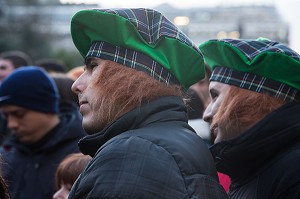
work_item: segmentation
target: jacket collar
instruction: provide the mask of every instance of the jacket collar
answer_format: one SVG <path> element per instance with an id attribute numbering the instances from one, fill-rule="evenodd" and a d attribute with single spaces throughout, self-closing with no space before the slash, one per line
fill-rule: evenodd
<path id="1" fill-rule="evenodd" d="M 141 128 L 150 124 L 154 122 L 162 122 L 167 121 L 178 120 L 187 121 L 187 117 L 186 108 L 181 97 L 169 96 L 167 97 L 162 97 L 130 111 L 109 125 L 101 131 L 95 134 L 89 135 L 85 137 L 79 141 L 79 146 L 82 153 L 94 156 L 98 149 L 105 143 L 112 138 L 124 132 L 135 129 Z"/>
<path id="2" fill-rule="evenodd" d="M 216 164 L 217 170 L 230 176 L 233 181 L 238 180 L 247 176 L 253 176 L 262 169 L 269 164 L 271 164 L 272 160 L 281 152 L 292 146 L 292 145 L 300 141 L 300 120 L 299 122 L 300 114 L 300 104 L 295 102 L 291 102 L 274 111 L 238 137 L 232 140 L 220 142 L 212 146 L 210 149 Z"/>

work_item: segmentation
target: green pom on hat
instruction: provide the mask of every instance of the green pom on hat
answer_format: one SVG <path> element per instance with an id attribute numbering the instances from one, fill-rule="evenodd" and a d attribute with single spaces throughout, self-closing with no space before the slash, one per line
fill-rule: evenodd
<path id="1" fill-rule="evenodd" d="M 104 44 L 109 44 L 118 48 L 125 49 L 140 53 L 151 58 L 156 63 L 166 70 L 186 89 L 193 84 L 204 78 L 205 74 L 204 69 L 204 62 L 202 54 L 192 41 L 171 22 L 160 13 L 154 10 L 141 8 L 139 9 L 103 9 L 83 10 L 76 13 L 73 17 L 71 23 L 71 34 L 75 45 L 83 57 L 90 55 L 95 55 L 94 51 L 89 53 L 92 44 L 96 42 L 104 42 Z M 156 68 L 156 64 L 150 63 L 143 63 L 141 67 L 144 67 L 143 71 L 154 77 L 160 81 L 164 81 L 169 78 L 164 76 L 165 72 L 160 72 Z M 132 60 L 127 60 L 123 56 L 122 60 L 126 66 L 130 61 L 132 65 Z M 112 61 L 115 61 L 111 55 Z M 146 71 L 144 66 L 147 66 Z M 106 53 L 106 55 L 112 52 Z M 138 66 L 136 69 L 139 70 Z"/>

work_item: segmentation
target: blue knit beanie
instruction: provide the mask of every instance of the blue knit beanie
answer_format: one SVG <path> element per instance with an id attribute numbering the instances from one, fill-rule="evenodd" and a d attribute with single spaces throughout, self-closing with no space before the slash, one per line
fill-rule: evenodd
<path id="1" fill-rule="evenodd" d="M 32 66 L 28 66 L 26 67 L 22 67 L 15 70 L 10 75 L 5 78 L 0 87 L 0 106 L 5 105 L 15 105 L 40 112 L 51 113 L 59 113 L 59 95 L 57 87 L 53 79 L 42 69 L 38 67 Z"/>

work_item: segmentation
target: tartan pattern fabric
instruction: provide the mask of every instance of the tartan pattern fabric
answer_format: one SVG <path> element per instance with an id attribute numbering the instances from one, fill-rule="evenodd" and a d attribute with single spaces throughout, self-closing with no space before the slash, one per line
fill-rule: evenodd
<path id="1" fill-rule="evenodd" d="M 140 52 L 139 52 L 118 46 L 112 45 L 106 42 L 94 42 L 91 46 L 85 58 L 86 59 L 90 57 L 96 57 L 104 59 L 113 61 L 126 66 L 146 73 L 152 77 L 166 85 L 173 84 L 179 84 L 178 80 L 166 69 L 148 56 Z"/>
<path id="2" fill-rule="evenodd" d="M 298 61 L 300 61 L 300 55 L 295 52 L 291 49 L 284 45 L 278 42 L 274 41 L 266 40 L 260 41 L 259 39 L 257 40 L 246 40 L 226 39 L 222 39 L 222 42 L 224 42 L 229 44 L 239 49 L 249 60 L 253 60 L 256 56 L 262 53 L 267 52 L 281 53 L 293 58 Z"/>
<path id="3" fill-rule="evenodd" d="M 230 68 L 225 67 L 217 66 L 213 71 L 210 81 L 215 81 L 235 86 L 253 91 L 270 95 L 276 98 L 279 98 L 284 100 L 293 101 L 300 101 L 300 92 L 296 89 L 289 86 L 283 83 L 264 77 L 251 73 L 247 73 L 234 70 Z"/>
<path id="4" fill-rule="evenodd" d="M 154 10 L 142 8 L 136 9 L 104 9 L 106 10 L 95 9 L 93 10 L 98 10 L 101 12 L 105 12 L 110 13 L 121 16 L 127 19 L 135 26 L 139 33 L 145 41 L 152 45 L 156 44 L 162 37 L 168 37 L 173 38 L 180 41 L 188 46 L 190 46 L 199 53 L 201 54 L 201 52 L 197 46 L 181 31 L 171 22 L 164 16 L 159 12 Z"/>

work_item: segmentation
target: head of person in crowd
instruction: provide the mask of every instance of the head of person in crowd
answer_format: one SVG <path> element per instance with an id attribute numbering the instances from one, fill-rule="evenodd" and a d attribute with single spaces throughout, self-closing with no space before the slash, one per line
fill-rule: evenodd
<path id="1" fill-rule="evenodd" d="M 204 107 L 205 108 L 207 107 L 211 100 L 210 94 L 209 91 L 209 80 L 211 76 L 212 71 L 210 67 L 206 64 L 205 65 L 205 78 L 197 82 L 190 87 L 190 89 L 194 90 L 198 95 L 201 100 Z M 201 117 L 202 119 L 203 112 L 201 112 Z"/>
<path id="2" fill-rule="evenodd" d="M 49 74 L 54 73 L 66 73 L 67 71 L 65 64 L 61 61 L 56 59 L 50 58 L 44 58 L 42 59 L 36 60 L 35 65 L 41 67 L 46 70 Z"/>
<path id="3" fill-rule="evenodd" d="M 28 66 L 32 64 L 31 58 L 25 52 L 19 51 L 5 51 L 0 54 L 0 82 L 2 82 L 4 78 L 10 74 L 13 70 L 22 66 Z"/>
<path id="4" fill-rule="evenodd" d="M 83 117 L 83 125 L 88 133 L 95 133 L 101 130 L 107 125 L 129 111 L 163 95 L 168 96 L 173 95 L 182 96 L 182 89 L 188 89 L 190 86 L 204 77 L 204 68 L 201 53 L 189 39 L 176 27 L 169 20 L 160 21 L 160 17 L 156 18 L 149 16 L 149 22 L 138 20 L 145 18 L 144 14 L 157 15 L 158 17 L 158 12 L 150 10 L 136 9 L 137 13 L 132 13 L 128 17 L 122 15 L 122 9 L 120 12 L 112 10 L 99 10 L 98 9 L 78 12 L 73 19 L 71 32 L 75 46 L 85 58 L 85 70 L 79 79 L 77 79 L 73 85 L 73 91 L 78 95 Z M 104 22 L 106 18 L 121 23 L 113 26 L 106 22 Z M 94 29 L 95 23 L 101 25 L 106 28 Z M 157 26 L 159 22 L 163 22 L 162 28 L 158 30 Z M 165 49 L 172 45 L 177 46 L 170 50 Z M 126 35 L 130 36 L 130 40 L 125 39 Z M 176 54 L 181 54 L 181 56 L 174 58 Z M 141 25 L 146 22 L 150 24 Z M 137 14 L 135 19 L 133 14 Z M 118 32 L 122 32 L 121 36 Z M 128 8 L 128 13 L 131 12 Z"/>
<path id="5" fill-rule="evenodd" d="M 212 100 L 205 112 L 204 119 L 211 123 L 212 132 L 215 139 L 215 143 L 237 137 L 267 115 L 287 102 L 292 101 L 299 101 L 299 89 L 300 91 L 299 80 L 295 76 L 300 69 L 299 64 L 299 57 L 297 53 L 283 44 L 263 38 L 255 40 L 236 40 L 232 39 L 218 40 L 214 40 L 203 43 L 200 47 L 204 54 L 206 62 L 212 67 L 213 71 L 210 80 L 210 91 Z M 213 54 L 213 49 L 217 50 Z"/>
<path id="6" fill-rule="evenodd" d="M 205 78 L 199 81 L 192 85 L 191 86 L 188 91 L 188 95 L 190 96 L 188 102 L 188 115 L 189 119 L 188 123 L 194 128 L 198 135 L 206 141 L 208 145 L 212 145 L 212 142 L 210 134 L 210 129 L 208 123 L 205 122 L 202 117 L 203 117 L 203 112 L 210 102 L 211 99 L 209 91 L 209 79 L 211 75 L 211 71 L 210 67 L 206 64 L 205 65 Z"/>
<path id="7" fill-rule="evenodd" d="M 55 177 L 55 181 L 57 190 L 55 194 L 53 195 L 53 199 L 67 199 L 72 186 L 78 177 L 88 164 L 91 160 L 91 156 L 82 154 L 83 153 L 74 153 L 65 157 L 59 165 L 56 172 Z"/>
<path id="8" fill-rule="evenodd" d="M 26 67 L 21 67 L 13 71 L 2 83 L 0 90 L 0 110 L 6 115 L 8 128 L 10 128 L 20 141 L 26 143 L 33 143 L 43 138 L 49 131 L 51 129 L 59 123 L 59 118 L 58 114 L 59 110 L 59 94 L 54 81 L 44 70 L 37 67 L 28 66 Z"/>
<path id="9" fill-rule="evenodd" d="M 187 92 L 188 97 L 187 104 L 188 122 L 189 124 L 204 141 L 209 145 L 211 145 L 210 134 L 210 129 L 208 123 L 205 122 L 202 118 L 203 113 L 204 111 L 204 107 L 203 102 L 198 94 L 195 90 L 194 88 L 190 87 Z"/>
<path id="10" fill-rule="evenodd" d="M 74 82 L 74 80 L 66 74 L 53 73 L 49 75 L 53 78 L 56 85 L 58 89 L 60 98 L 59 99 L 60 103 L 69 102 L 70 102 L 74 103 L 78 105 L 78 100 L 77 96 L 71 89 L 72 85 Z"/>
<path id="11" fill-rule="evenodd" d="M 178 198 L 197 197 L 221 198 L 227 195 L 218 182 L 217 175 L 210 152 L 203 141 L 188 124 L 187 110 L 183 98 L 183 90 L 187 90 L 190 86 L 204 77 L 204 61 L 200 51 L 191 40 L 170 21 L 159 12 L 151 9 L 139 8 L 133 9 L 125 8 L 123 9 L 95 9 L 78 11 L 73 17 L 71 23 L 71 33 L 74 44 L 85 59 L 85 70 L 73 84 L 72 89 L 78 96 L 81 113 L 83 117 L 83 126 L 89 135 L 79 141 L 79 146 L 82 152 L 93 157 L 91 162 L 74 184 L 70 192 L 69 198 L 83 198 L 91 196 L 113 198 Z M 181 183 L 185 181 L 186 186 Z"/>
<path id="12" fill-rule="evenodd" d="M 4 141 L 0 147 L 0 154 L 3 159 L 2 172 L 4 179 L 8 182 L 9 190 L 13 198 L 23 199 L 32 198 L 51 198 L 55 192 L 55 186 L 54 177 L 57 167 L 64 157 L 72 153 L 79 152 L 78 141 L 86 135 L 82 126 L 82 118 L 79 112 L 77 105 L 70 103 L 60 103 L 60 98 L 58 89 L 56 84 L 52 77 L 43 69 L 37 66 L 29 66 L 16 69 L 8 76 L 4 80 L 0 87 L 0 109 L 7 118 L 8 127 L 12 130 L 10 135 Z"/>
<path id="13" fill-rule="evenodd" d="M 68 71 L 67 74 L 70 78 L 74 80 L 74 81 L 78 79 L 80 75 L 84 72 L 84 66 L 77 66 L 73 68 Z"/>
<path id="14" fill-rule="evenodd" d="M 291 166 L 300 161 L 300 138 L 297 134 L 300 130 L 299 120 L 300 116 L 300 55 L 285 45 L 265 38 L 255 39 L 233 39 L 211 40 L 199 45 L 207 63 L 212 69 L 209 88 L 212 100 L 206 109 L 203 116 L 204 120 L 210 123 L 211 133 L 215 144 L 210 148 L 214 158 L 218 171 L 229 175 L 233 182 L 230 193 L 231 197 L 245 198 L 250 193 L 261 198 L 277 198 L 281 194 L 288 198 L 300 198 L 299 192 L 300 170 L 296 167 Z M 249 186 L 254 183 L 256 188 Z"/>

